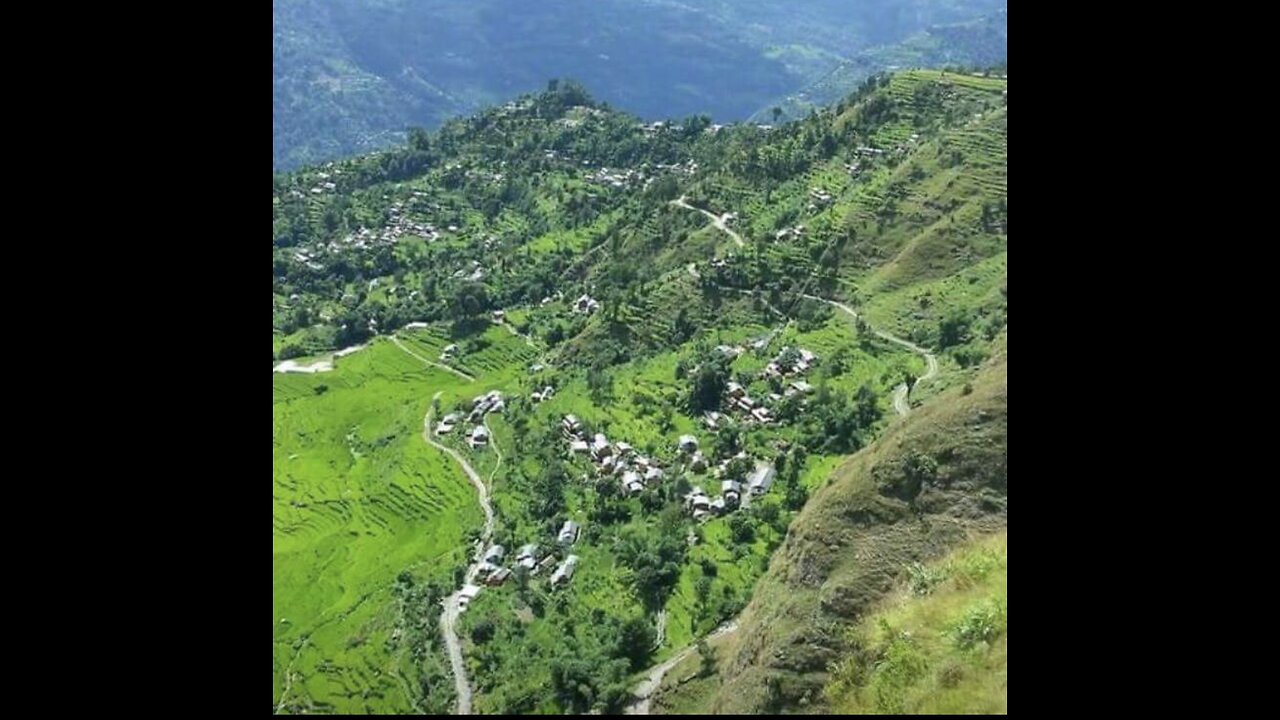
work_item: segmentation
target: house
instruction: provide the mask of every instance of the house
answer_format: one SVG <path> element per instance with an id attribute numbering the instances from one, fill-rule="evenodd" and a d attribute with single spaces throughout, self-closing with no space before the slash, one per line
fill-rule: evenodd
<path id="1" fill-rule="evenodd" d="M 624 457 L 632 453 L 633 449 L 631 445 L 625 442 L 617 442 L 615 447 L 619 455 Z"/>
<path id="2" fill-rule="evenodd" d="M 776 476 L 776 468 L 770 463 L 759 463 L 748 480 L 748 485 L 751 491 L 755 495 L 762 495 L 769 490 Z"/>
<path id="3" fill-rule="evenodd" d="M 700 487 L 694 487 L 690 493 L 686 497 L 687 504 L 696 510 L 700 508 L 706 510 L 710 505 L 710 500 Z"/>
<path id="4" fill-rule="evenodd" d="M 486 584 L 492 586 L 501 586 L 511 576 L 512 572 L 510 569 L 504 568 L 496 568 L 495 571 L 489 574 L 485 581 Z"/>
<path id="5" fill-rule="evenodd" d="M 795 392 L 803 394 L 808 394 L 813 391 L 813 387 L 808 383 L 802 380 L 798 380 L 790 383 L 790 388 L 794 390 Z"/>
<path id="6" fill-rule="evenodd" d="M 567 435 L 578 435 L 581 431 L 581 423 L 574 415 L 570 414 L 565 416 L 562 421 L 562 431 Z"/>
<path id="7" fill-rule="evenodd" d="M 723 515 L 726 511 L 726 501 L 724 497 L 717 497 L 710 505 L 710 510 L 717 515 Z"/>
<path id="8" fill-rule="evenodd" d="M 558 534 L 557 541 L 562 544 L 573 544 L 577 540 L 580 529 L 578 524 L 570 520 L 566 520 Z"/>
<path id="9" fill-rule="evenodd" d="M 707 464 L 705 456 L 699 451 L 694 453 L 690 460 L 689 469 L 695 472 L 701 472 L 707 470 Z"/>
<path id="10" fill-rule="evenodd" d="M 456 344 L 451 344 L 443 347 L 443 355 L 449 356 L 456 355 L 460 347 Z"/>
<path id="11" fill-rule="evenodd" d="M 709 411 L 704 414 L 704 422 L 710 430 L 716 430 L 718 427 L 722 417 L 721 413 L 714 411 Z"/>
<path id="12" fill-rule="evenodd" d="M 478 425 L 473 430 L 469 439 L 470 444 L 473 448 L 487 446 L 489 439 L 489 432 L 487 428 L 482 425 Z"/>
<path id="13" fill-rule="evenodd" d="M 468 605 L 479 593 L 481 589 L 479 586 L 472 584 L 466 584 L 458 594 L 458 606 L 460 610 L 465 610 Z"/>
<path id="14" fill-rule="evenodd" d="M 640 481 L 640 477 L 635 471 L 627 471 L 622 474 L 621 483 L 624 492 L 628 494 L 633 494 L 641 492 L 644 488 L 644 484 Z"/>
<path id="15" fill-rule="evenodd" d="M 537 563 L 536 555 L 538 548 L 536 544 L 531 543 L 525 545 L 520 548 L 516 556 L 516 564 L 531 570 L 535 568 Z"/>
<path id="16" fill-rule="evenodd" d="M 436 427 L 435 432 L 438 436 L 451 433 L 457 423 L 461 418 L 457 413 L 450 413 L 442 418 Z"/>
<path id="17" fill-rule="evenodd" d="M 578 556 L 574 555 L 570 555 L 566 559 L 556 570 L 552 575 L 550 579 L 551 586 L 555 586 L 564 583 L 571 579 L 578 563 Z"/>
<path id="18" fill-rule="evenodd" d="M 692 453 L 698 449 L 698 441 L 693 435 L 681 435 L 678 441 L 678 447 L 681 452 Z"/>
<path id="19" fill-rule="evenodd" d="M 773 420 L 768 409 L 764 407 L 758 407 L 751 410 L 751 416 L 759 422 L 767 424 Z"/>
<path id="20" fill-rule="evenodd" d="M 727 395 L 732 398 L 737 398 L 745 395 L 745 389 L 740 383 L 730 381 L 732 382 L 727 383 L 726 390 Z"/>
<path id="21" fill-rule="evenodd" d="M 492 563 L 497 563 L 501 561 L 505 555 L 505 548 L 499 544 L 495 544 L 487 550 L 483 557 L 484 561 Z"/>
<path id="22" fill-rule="evenodd" d="M 554 394 L 554 387 L 547 385 L 540 391 L 536 391 L 531 394 L 531 399 L 535 402 L 539 402 L 551 399 Z"/>
<path id="23" fill-rule="evenodd" d="M 589 445 L 585 441 L 579 440 L 575 440 L 570 443 L 570 452 L 575 454 L 580 453 L 585 453 L 589 452 Z"/>
<path id="24" fill-rule="evenodd" d="M 644 474 L 644 481 L 648 484 L 652 485 L 661 481 L 665 474 L 662 469 L 655 467 L 648 468 Z"/>
<path id="25" fill-rule="evenodd" d="M 715 349 L 723 355 L 727 359 L 731 360 L 737 357 L 741 351 L 736 347 L 725 345 L 718 345 Z"/>
<path id="26" fill-rule="evenodd" d="M 721 489 L 722 495 L 733 495 L 740 496 L 742 488 L 741 482 L 731 479 L 721 481 Z"/>
<path id="27" fill-rule="evenodd" d="M 599 302 L 585 294 L 575 301 L 573 308 L 574 312 L 588 314 L 596 311 L 599 307 Z"/>
<path id="28" fill-rule="evenodd" d="M 739 397 L 734 401 L 734 405 L 746 412 L 750 412 L 755 405 L 755 401 L 748 396 L 744 395 Z"/>
<path id="29" fill-rule="evenodd" d="M 494 310 L 492 314 L 494 321 L 500 323 L 505 320 L 505 312 L 502 310 Z"/>
<path id="30" fill-rule="evenodd" d="M 549 554 L 538 563 L 537 567 L 534 571 L 533 574 L 543 571 L 555 564 L 556 559 L 553 554 Z"/>
<path id="31" fill-rule="evenodd" d="M 591 446 L 592 454 L 598 459 L 603 457 L 612 455 L 612 449 L 609 444 L 605 435 L 601 433 L 597 433 L 594 437 Z"/>

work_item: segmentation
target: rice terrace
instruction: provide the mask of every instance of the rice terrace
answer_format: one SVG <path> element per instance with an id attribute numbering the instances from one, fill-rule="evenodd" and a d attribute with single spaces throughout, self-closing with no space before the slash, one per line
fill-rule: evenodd
<path id="1" fill-rule="evenodd" d="M 573 13 L 560 3 L 498 6 L 488 0 L 363 3 L 274 0 L 273 230 L 273 714 L 588 714 L 1007 713 L 1007 8 L 998 0 L 921 1 L 889 32 L 887 0 L 848 3 L 637 3 L 603 0 Z M 543 59 L 527 58 L 533 79 L 494 64 L 537 53 L 534 37 L 589 80 L 546 79 Z M 626 104 L 657 105 L 664 86 L 676 108 L 703 101 L 727 112 L 648 116 Z M 633 50 L 622 28 L 643 29 L 659 52 Z M 578 56 L 587 39 L 612 38 L 608 53 Z M 434 41 L 449 60 L 419 52 Z M 433 119 L 390 127 L 388 117 Z"/>

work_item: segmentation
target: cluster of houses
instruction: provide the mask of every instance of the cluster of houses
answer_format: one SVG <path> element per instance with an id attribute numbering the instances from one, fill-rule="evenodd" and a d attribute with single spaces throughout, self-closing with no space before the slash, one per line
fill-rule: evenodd
<path id="1" fill-rule="evenodd" d="M 627 442 L 610 443 L 604 433 L 597 433 L 588 441 L 580 420 L 571 413 L 562 419 L 562 432 L 568 441 L 571 456 L 583 455 L 589 458 L 595 465 L 599 475 L 616 477 L 624 494 L 631 495 L 643 491 L 646 487 L 655 485 L 663 480 L 665 473 L 656 460 L 641 455 Z"/>
<path id="2" fill-rule="evenodd" d="M 778 241 L 786 240 L 792 238 L 798 238 L 803 237 L 806 229 L 804 225 L 798 225 L 793 227 L 783 229 L 776 232 L 775 239 Z"/>
<path id="3" fill-rule="evenodd" d="M 586 177 L 586 182 L 617 188 L 621 188 L 640 183 L 646 180 L 645 173 L 634 169 L 616 170 L 610 171 L 608 167 L 603 167 Z"/>
<path id="4" fill-rule="evenodd" d="M 742 479 L 726 476 L 730 467 L 734 461 L 748 458 L 745 452 L 739 452 L 736 456 L 723 460 L 714 471 L 714 477 L 721 481 L 721 494 L 713 499 L 699 486 L 695 486 L 685 497 L 685 504 L 695 520 L 702 521 L 714 516 L 720 516 L 738 509 L 744 503 L 744 483 Z M 771 463 L 758 462 L 753 470 L 745 480 L 745 493 L 747 497 L 763 495 L 770 489 L 776 476 L 776 469 Z"/>
<path id="5" fill-rule="evenodd" d="M 487 414 L 495 412 L 502 412 L 505 408 L 505 403 L 501 391 L 495 390 L 478 396 L 472 400 L 472 410 L 464 417 L 469 423 L 480 423 Z M 490 438 L 489 430 L 482 424 L 476 424 L 467 438 L 468 445 L 473 449 L 487 446 Z M 461 413 L 450 413 L 441 418 L 435 429 L 435 435 L 446 435 L 451 433 L 464 418 Z"/>
<path id="6" fill-rule="evenodd" d="M 456 279 L 465 279 L 468 281 L 480 281 L 485 275 L 485 270 L 478 261 L 472 259 L 468 268 L 462 268 L 454 272 L 452 277 Z"/>
<path id="7" fill-rule="evenodd" d="M 823 207 L 831 203 L 834 198 L 833 195 L 823 188 L 815 187 L 809 190 L 809 197 L 811 201 L 810 208 Z"/>
<path id="8" fill-rule="evenodd" d="M 554 551 L 543 554 L 537 543 L 529 543 L 520 547 L 510 567 L 504 567 L 503 562 L 506 557 L 506 548 L 500 544 L 494 544 L 485 551 L 476 573 L 476 580 L 488 586 L 502 586 L 512 575 L 515 568 L 525 568 L 533 577 L 554 567 L 548 582 L 553 587 L 564 585 L 571 580 L 579 561 L 578 555 L 570 554 L 558 564 L 556 555 Z M 580 526 L 572 521 L 566 521 L 557 535 L 557 543 L 562 548 L 568 548 L 576 542 L 580 533 Z M 459 607 L 464 610 L 470 602 L 479 594 L 480 586 L 468 583 L 459 595 Z"/>
<path id="9" fill-rule="evenodd" d="M 795 349 L 785 346 L 776 358 L 767 365 L 762 374 L 766 377 L 786 377 L 802 375 L 809 371 L 818 358 L 809 350 L 801 348 Z"/>

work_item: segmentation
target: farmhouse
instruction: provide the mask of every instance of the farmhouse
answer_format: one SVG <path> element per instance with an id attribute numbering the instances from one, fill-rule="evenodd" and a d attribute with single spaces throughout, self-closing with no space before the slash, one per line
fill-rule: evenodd
<path id="1" fill-rule="evenodd" d="M 769 490 L 776 476 L 776 469 L 771 463 L 760 463 L 756 467 L 748 482 L 748 486 L 754 495 L 763 495 Z"/>
<path id="2" fill-rule="evenodd" d="M 561 544 L 573 544 L 577 540 L 580 529 L 578 524 L 570 520 L 566 520 L 558 534 L 557 541 Z"/>
<path id="3" fill-rule="evenodd" d="M 581 453 L 585 453 L 589 452 L 589 445 L 585 441 L 579 440 L 573 440 L 570 444 L 570 452 L 574 454 Z"/>
<path id="4" fill-rule="evenodd" d="M 605 435 L 601 433 L 597 433 L 594 437 L 591 446 L 591 450 L 594 457 L 600 459 L 606 456 L 612 455 L 612 449 L 609 444 Z"/>
<path id="5" fill-rule="evenodd" d="M 536 557 L 538 545 L 530 543 L 521 547 L 517 553 L 516 560 L 516 565 L 532 570 L 536 567 L 537 561 Z"/>
<path id="6" fill-rule="evenodd" d="M 488 549 L 482 558 L 487 562 L 494 563 L 502 562 L 501 561 L 505 555 L 505 548 L 499 544 L 495 544 Z"/>
<path id="7" fill-rule="evenodd" d="M 581 431 L 581 423 L 575 415 L 570 414 L 565 416 L 562 422 L 562 431 L 567 435 L 578 435 Z"/>
<path id="8" fill-rule="evenodd" d="M 458 606 L 460 610 L 465 610 L 468 605 L 479 593 L 481 589 L 479 586 L 472 584 L 466 584 L 459 593 L 458 600 Z"/>
<path id="9" fill-rule="evenodd" d="M 473 430 L 470 436 L 469 441 L 472 448 L 487 446 L 489 439 L 489 431 L 482 425 L 478 425 Z"/>
<path id="10" fill-rule="evenodd" d="M 574 312 L 578 313 L 589 314 L 596 311 L 599 307 L 599 302 L 585 294 L 575 301 L 573 308 Z"/>
<path id="11" fill-rule="evenodd" d="M 625 493 L 632 494 L 639 493 L 644 489 L 644 485 L 641 481 L 639 475 L 633 471 L 627 471 L 622 474 L 621 483 L 622 487 Z"/>
<path id="12" fill-rule="evenodd" d="M 707 462 L 705 456 L 700 451 L 696 451 L 691 457 L 689 465 L 690 470 L 697 472 L 701 472 L 707 470 Z"/>
<path id="13" fill-rule="evenodd" d="M 549 579 L 552 586 L 556 586 L 568 581 L 572 578 L 578 562 L 578 556 L 574 555 L 570 555 L 566 559 L 556 570 Z"/>

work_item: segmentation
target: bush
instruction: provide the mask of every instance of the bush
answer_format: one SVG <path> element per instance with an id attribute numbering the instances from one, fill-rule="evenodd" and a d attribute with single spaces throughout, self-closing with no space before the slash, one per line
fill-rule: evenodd
<path id="1" fill-rule="evenodd" d="M 1007 627 L 1007 610 L 1003 603 L 987 600 L 972 606 L 962 619 L 952 630 L 952 635 L 958 647 L 968 650 L 982 643 L 989 643 L 1005 631 Z"/>

